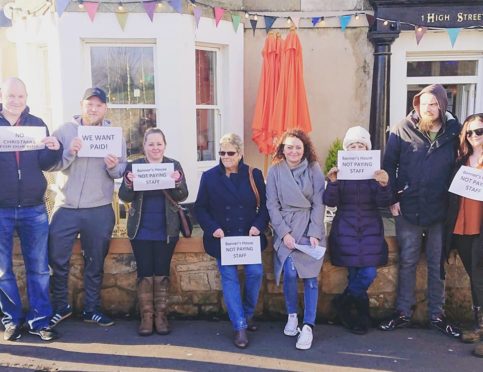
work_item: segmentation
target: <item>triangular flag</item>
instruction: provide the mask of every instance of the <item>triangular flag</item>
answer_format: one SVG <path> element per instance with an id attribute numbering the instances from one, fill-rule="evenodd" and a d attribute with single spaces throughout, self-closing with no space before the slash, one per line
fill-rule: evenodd
<path id="1" fill-rule="evenodd" d="M 447 31 L 450 38 L 451 44 L 453 48 L 459 34 L 461 30 L 461 28 L 448 28 Z"/>
<path id="2" fill-rule="evenodd" d="M 258 21 L 255 19 L 250 19 L 250 23 L 253 31 L 253 37 L 255 34 L 257 23 Z"/>
<path id="3" fill-rule="evenodd" d="M 84 2 L 84 5 L 91 21 L 93 22 L 99 6 L 99 2 Z"/>
<path id="4" fill-rule="evenodd" d="M 6 17 L 4 13 L 4 9 L 1 9 L 0 12 L 0 27 L 11 27 L 12 25 L 12 21 L 8 18 Z"/>
<path id="5" fill-rule="evenodd" d="M 223 16 L 223 15 L 225 11 L 223 8 L 218 7 L 214 7 L 215 23 L 217 28 L 218 26 L 220 21 Z"/>
<path id="6" fill-rule="evenodd" d="M 415 33 L 417 44 L 418 46 L 422 38 L 426 32 L 427 31 L 427 27 L 416 26 L 415 29 Z"/>
<path id="7" fill-rule="evenodd" d="M 56 0 L 56 11 L 59 17 L 60 18 L 63 13 L 68 5 L 70 1 L 71 0 Z"/>
<path id="8" fill-rule="evenodd" d="M 339 16 L 340 23 L 342 32 L 344 32 L 351 19 L 352 16 L 350 15 L 342 15 L 344 16 Z"/>
<path id="9" fill-rule="evenodd" d="M 200 27 L 199 26 L 199 22 L 202 14 L 202 9 L 198 7 L 196 7 L 193 9 L 193 13 L 195 18 L 196 28 Z"/>
<path id="10" fill-rule="evenodd" d="M 116 13 L 116 17 L 121 28 L 124 31 L 127 20 L 128 14 L 128 12 L 124 11 L 117 11 Z"/>
<path id="11" fill-rule="evenodd" d="M 298 28 L 299 27 L 300 17 L 290 17 L 292 21 L 295 26 L 296 27 Z"/>
<path id="12" fill-rule="evenodd" d="M 143 5 L 146 12 L 152 23 L 153 21 L 154 13 L 157 3 L 153 1 L 149 1 L 151 2 L 143 2 Z"/>
<path id="13" fill-rule="evenodd" d="M 313 17 L 311 20 L 312 23 L 314 27 L 321 21 L 322 17 Z"/>
<path id="14" fill-rule="evenodd" d="M 375 17 L 373 15 L 369 14 L 366 13 L 366 17 L 369 27 L 373 27 L 371 26 L 373 25 L 375 21 Z"/>
<path id="15" fill-rule="evenodd" d="M 267 33 L 269 32 L 272 27 L 273 24 L 277 18 L 278 17 L 268 16 L 264 16 L 265 24 L 265 28 Z"/>
<path id="16" fill-rule="evenodd" d="M 241 19 L 241 16 L 239 15 L 232 15 L 232 22 L 235 32 L 237 32 Z"/>
<path id="17" fill-rule="evenodd" d="M 183 12 L 182 11 L 182 5 L 181 0 L 170 0 L 170 3 L 171 7 L 179 13 Z"/>

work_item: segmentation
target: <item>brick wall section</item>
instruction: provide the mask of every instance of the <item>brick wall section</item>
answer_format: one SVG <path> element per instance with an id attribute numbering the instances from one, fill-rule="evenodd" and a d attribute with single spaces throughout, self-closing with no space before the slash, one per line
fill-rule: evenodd
<path id="1" fill-rule="evenodd" d="M 190 317 L 207 317 L 227 313 L 222 299 L 220 278 L 216 265 L 216 261 L 204 253 L 201 237 L 194 237 L 189 239 L 180 239 L 171 266 L 170 310 L 172 315 Z M 102 306 L 105 311 L 116 316 L 136 315 L 136 266 L 129 240 L 125 239 L 113 239 L 105 265 L 105 271 L 102 292 Z M 388 266 L 379 268 L 378 277 L 369 290 L 372 317 L 381 318 L 393 312 L 396 295 L 398 253 L 394 236 L 387 238 L 390 249 Z M 450 317 L 459 321 L 467 321 L 471 319 L 471 297 L 469 289 L 469 280 L 459 259 L 452 258 L 447 270 L 447 298 L 446 311 Z M 277 318 L 285 315 L 284 300 L 281 286 L 277 287 L 274 280 L 272 259 L 273 250 L 269 247 L 263 254 L 265 275 L 256 312 L 256 316 L 273 317 Z M 330 265 L 330 257 L 325 260 L 320 278 L 318 314 L 319 319 L 330 319 L 333 315 L 330 302 L 335 294 L 342 292 L 346 284 L 346 269 Z M 83 271 L 83 261 L 79 241 L 74 248 L 69 279 L 69 299 L 77 313 L 81 311 L 84 298 L 82 277 Z M 417 278 L 415 319 L 421 322 L 426 320 L 426 297 L 425 293 L 427 278 L 424 257 L 417 270 Z M 16 240 L 14 252 L 14 268 L 25 304 L 25 272 L 19 246 Z M 303 295 L 299 299 L 303 305 Z M 299 288 L 302 294 L 302 282 Z"/>

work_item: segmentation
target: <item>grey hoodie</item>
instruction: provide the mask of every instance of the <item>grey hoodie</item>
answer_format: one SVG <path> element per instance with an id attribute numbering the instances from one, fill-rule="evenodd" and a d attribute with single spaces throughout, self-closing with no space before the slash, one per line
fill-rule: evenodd
<path id="1" fill-rule="evenodd" d="M 56 184 L 58 187 L 55 203 L 55 209 L 60 207 L 69 208 L 89 208 L 102 206 L 110 204 L 112 200 L 114 188 L 114 179 L 122 177 L 126 166 L 126 147 L 124 139 L 122 145 L 122 156 L 119 160 L 119 164 L 112 169 L 107 169 L 106 165 L 103 158 L 80 158 L 70 153 L 69 150 L 72 139 L 78 136 L 78 127 L 81 125 L 80 116 L 75 116 L 73 122 L 65 123 L 52 134 L 63 144 L 64 149 L 62 158 L 50 171 L 60 171 L 57 176 Z M 105 119 L 100 126 L 110 126 L 111 123 Z"/>

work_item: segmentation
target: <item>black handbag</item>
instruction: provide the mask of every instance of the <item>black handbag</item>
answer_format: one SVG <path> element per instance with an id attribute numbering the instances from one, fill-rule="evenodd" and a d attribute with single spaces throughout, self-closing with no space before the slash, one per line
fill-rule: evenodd
<path id="1" fill-rule="evenodd" d="M 172 198 L 167 191 L 163 190 L 163 192 L 170 203 L 177 208 L 180 225 L 180 230 L 182 235 L 186 238 L 190 238 L 192 234 L 193 229 L 193 225 L 191 219 L 190 213 L 188 208 L 181 206 L 175 201 Z"/>

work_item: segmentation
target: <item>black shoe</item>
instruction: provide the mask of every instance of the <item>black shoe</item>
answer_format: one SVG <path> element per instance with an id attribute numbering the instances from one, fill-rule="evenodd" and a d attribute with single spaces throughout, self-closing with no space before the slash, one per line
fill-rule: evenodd
<path id="1" fill-rule="evenodd" d="M 431 326 L 439 330 L 447 335 L 451 337 L 460 338 L 461 334 L 461 330 L 458 328 L 450 324 L 443 315 L 438 316 L 438 317 L 431 319 Z"/>
<path id="2" fill-rule="evenodd" d="M 352 315 L 352 311 L 355 299 L 354 297 L 346 292 L 342 293 L 342 294 L 338 295 L 333 298 L 332 303 L 337 313 L 337 316 L 341 324 L 346 328 L 350 330 L 354 327 L 355 323 L 355 319 Z"/>
<path id="3" fill-rule="evenodd" d="M 13 341 L 18 340 L 21 336 L 21 326 L 14 324 L 10 324 L 6 326 L 4 333 L 4 340 L 9 341 Z"/>
<path id="4" fill-rule="evenodd" d="M 49 322 L 49 327 L 52 328 L 56 326 L 63 320 L 67 318 L 72 315 L 72 308 L 69 304 L 67 306 L 60 310 L 56 310 Z"/>
<path id="5" fill-rule="evenodd" d="M 105 327 L 114 325 L 114 321 L 110 318 L 104 314 L 98 311 L 93 312 L 89 312 L 83 311 L 82 314 L 82 318 L 84 322 L 97 324 L 97 325 Z"/>
<path id="6" fill-rule="evenodd" d="M 411 318 L 400 313 L 396 313 L 391 319 L 381 322 L 378 327 L 380 330 L 387 331 L 391 331 L 398 328 L 403 328 L 409 326 L 411 321 Z"/>
<path id="7" fill-rule="evenodd" d="M 249 318 L 247 321 L 247 330 L 253 332 L 254 332 L 258 330 L 258 325 L 254 322 L 253 318 Z"/>
<path id="8" fill-rule="evenodd" d="M 43 341 L 50 341 L 58 338 L 58 335 L 56 331 L 48 327 L 44 327 L 46 328 L 38 329 L 39 330 L 29 329 L 28 331 L 30 334 L 39 336 Z"/>

